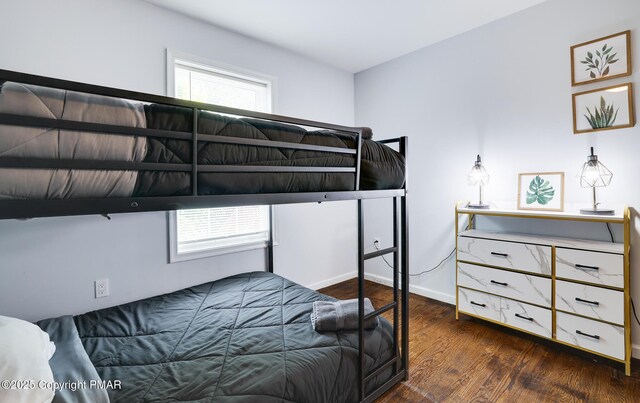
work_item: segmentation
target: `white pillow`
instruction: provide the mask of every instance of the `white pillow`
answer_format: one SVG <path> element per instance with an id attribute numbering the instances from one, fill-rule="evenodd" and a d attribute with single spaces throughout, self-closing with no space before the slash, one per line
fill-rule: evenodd
<path id="1" fill-rule="evenodd" d="M 37 326 L 29 322 L 0 315 L 0 367 L 0 402 L 30 403 L 51 402 L 55 394 L 50 384 L 54 381 L 49 361 L 55 351 L 55 347 L 49 338 L 48 334 L 44 332 Z M 49 383 L 49 389 L 40 387 L 44 383 Z M 18 385 L 13 381 L 20 381 Z"/>

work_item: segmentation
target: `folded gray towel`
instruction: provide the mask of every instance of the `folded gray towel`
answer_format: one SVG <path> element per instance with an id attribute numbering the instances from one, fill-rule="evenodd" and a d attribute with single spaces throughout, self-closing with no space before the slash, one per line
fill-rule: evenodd
<path id="1" fill-rule="evenodd" d="M 333 332 L 343 330 L 358 330 L 358 299 L 345 300 L 332 302 L 326 301 L 315 301 L 313 304 L 313 311 L 311 314 L 311 320 L 313 328 L 318 332 Z M 365 321 L 365 329 L 370 330 L 378 326 L 378 316 Z M 365 315 L 375 310 L 369 298 L 365 298 L 364 303 Z"/>

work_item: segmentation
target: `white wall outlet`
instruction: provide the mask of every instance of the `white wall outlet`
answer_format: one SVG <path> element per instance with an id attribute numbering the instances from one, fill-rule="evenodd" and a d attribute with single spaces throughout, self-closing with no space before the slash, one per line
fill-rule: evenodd
<path id="1" fill-rule="evenodd" d="M 109 296 L 109 280 L 107 279 L 99 279 L 94 282 L 95 288 L 95 299 Z"/>
<path id="2" fill-rule="evenodd" d="M 381 245 L 381 239 L 379 237 L 375 237 L 374 239 L 373 237 L 373 244 L 376 246 L 380 247 Z"/>

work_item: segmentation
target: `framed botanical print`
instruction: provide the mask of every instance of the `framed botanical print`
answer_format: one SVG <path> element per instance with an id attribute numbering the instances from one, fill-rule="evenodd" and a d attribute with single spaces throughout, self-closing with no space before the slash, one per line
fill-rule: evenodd
<path id="1" fill-rule="evenodd" d="M 627 76 L 631 75 L 632 71 L 631 60 L 631 34 L 629 30 L 576 45 L 571 46 L 572 87 L 574 86 Z"/>
<path id="2" fill-rule="evenodd" d="M 573 125 L 575 134 L 632 127 L 635 125 L 635 116 L 633 102 L 633 87 L 632 83 L 628 83 L 619 85 L 573 94 Z"/>
<path id="3" fill-rule="evenodd" d="M 524 210 L 559 211 L 564 211 L 564 172 L 541 172 L 539 173 L 521 173 L 518 177 L 518 210 Z"/>

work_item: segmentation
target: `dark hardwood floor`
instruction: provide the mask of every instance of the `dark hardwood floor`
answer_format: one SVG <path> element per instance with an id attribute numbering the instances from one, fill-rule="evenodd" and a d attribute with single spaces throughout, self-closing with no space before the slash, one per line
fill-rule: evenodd
<path id="1" fill-rule="evenodd" d="M 410 299 L 410 352 L 409 381 L 395 387 L 380 398 L 379 402 L 583 402 L 640 402 L 640 362 L 636 359 L 632 365 L 632 377 L 625 377 L 623 365 L 528 335 L 462 315 L 459 321 L 455 321 L 455 306 L 411 294 Z M 365 291 L 376 308 L 392 300 L 391 288 L 367 281 Z M 321 292 L 342 299 L 357 297 L 357 283 L 354 279 L 320 290 Z M 384 315 L 391 321 L 390 312 Z"/>

